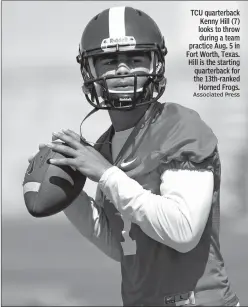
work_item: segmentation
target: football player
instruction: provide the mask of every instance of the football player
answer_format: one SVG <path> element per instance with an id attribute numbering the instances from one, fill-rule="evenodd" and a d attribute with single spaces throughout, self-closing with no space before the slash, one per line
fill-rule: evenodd
<path id="1" fill-rule="evenodd" d="M 216 137 L 195 111 L 173 103 L 162 103 L 158 101 L 165 89 L 165 58 L 167 51 L 162 34 L 154 21 L 145 13 L 130 7 L 115 7 L 103 11 L 94 17 L 87 25 L 83 33 L 77 58 L 84 81 L 83 88 L 87 100 L 96 110 L 101 109 L 108 110 L 112 124 L 93 147 L 75 132 L 67 130 L 54 134 L 53 139 L 60 139 L 69 146 L 52 143 L 47 145 L 55 151 L 67 154 L 69 158 L 50 160 L 53 165 L 71 165 L 98 184 L 96 199 L 91 198 L 83 191 L 75 201 L 64 210 L 65 215 L 84 237 L 88 239 L 107 255 L 120 263 L 122 276 L 122 297 L 124 305 L 141 306 L 181 306 L 185 305 L 212 306 L 237 306 L 238 299 L 229 282 L 220 250 L 219 236 L 220 214 L 220 192 L 221 170 Z"/>

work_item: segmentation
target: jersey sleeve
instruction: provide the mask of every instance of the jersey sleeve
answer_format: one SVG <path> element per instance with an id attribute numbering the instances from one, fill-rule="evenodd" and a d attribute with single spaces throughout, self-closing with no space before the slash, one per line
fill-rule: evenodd
<path id="1" fill-rule="evenodd" d="M 104 253 L 111 258 L 117 261 L 121 261 L 122 249 L 120 244 L 115 238 L 111 229 L 106 215 L 104 211 L 103 207 L 99 206 L 95 200 L 87 195 L 83 190 L 80 195 L 76 198 L 72 204 L 64 210 L 65 215 L 80 233 L 98 248 Z"/>
<path id="2" fill-rule="evenodd" d="M 220 162 L 218 148 L 218 141 L 215 135 L 211 129 L 200 117 L 197 112 L 190 110 L 185 111 L 182 107 L 177 113 L 173 123 L 173 129 L 170 129 L 170 132 L 166 139 L 166 141 L 161 147 L 161 153 L 165 153 L 160 157 L 159 169 L 160 177 L 167 170 L 175 170 L 210 171 L 214 174 L 214 181 L 215 187 L 220 186 Z M 182 114 L 179 113 L 183 110 Z"/>
<path id="3" fill-rule="evenodd" d="M 180 164 L 182 169 L 191 169 L 193 165 L 196 167 L 205 161 L 209 162 L 213 156 L 215 150 L 216 150 L 218 141 L 215 135 L 211 129 L 200 117 L 197 112 L 189 109 L 183 112 L 179 109 L 174 120 L 172 114 L 171 122 L 172 128 L 167 130 L 171 131 L 166 136 L 165 142 L 161 146 L 160 152 L 166 153 L 161 160 L 163 164 L 167 164 L 169 168 L 173 168 L 176 163 L 178 167 Z M 206 168 L 208 163 L 202 165 Z M 170 124 L 168 123 L 166 127 Z"/>

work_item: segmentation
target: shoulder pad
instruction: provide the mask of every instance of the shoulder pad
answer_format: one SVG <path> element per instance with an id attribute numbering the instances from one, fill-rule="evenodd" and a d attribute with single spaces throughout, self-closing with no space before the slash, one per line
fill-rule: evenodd
<path id="1" fill-rule="evenodd" d="M 164 155 L 163 160 L 168 163 L 173 160 L 182 161 L 186 160 L 198 163 L 201 162 L 212 154 L 216 148 L 218 142 L 216 137 L 210 127 L 202 120 L 197 112 L 193 110 L 174 103 L 165 104 L 165 106 L 159 120 L 160 130 L 159 128 L 161 142 L 160 149 L 162 154 Z"/>

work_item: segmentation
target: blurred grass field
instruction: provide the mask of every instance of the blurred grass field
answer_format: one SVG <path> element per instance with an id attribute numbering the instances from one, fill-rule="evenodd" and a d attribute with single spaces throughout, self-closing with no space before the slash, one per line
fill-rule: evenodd
<path id="1" fill-rule="evenodd" d="M 121 305 L 120 286 L 120 271 L 118 263 L 108 258 L 82 237 L 63 216 L 60 221 L 54 217 L 43 219 L 35 219 L 31 217 L 26 219 L 3 219 L 2 262 L 2 306 L 85 306 L 108 305 Z M 248 218 L 222 218 L 221 235 L 221 250 L 224 257 L 227 270 L 231 283 L 239 298 L 242 305 L 248 305 L 247 288 L 248 281 L 247 272 L 248 248 L 248 230 L 247 226 Z"/>

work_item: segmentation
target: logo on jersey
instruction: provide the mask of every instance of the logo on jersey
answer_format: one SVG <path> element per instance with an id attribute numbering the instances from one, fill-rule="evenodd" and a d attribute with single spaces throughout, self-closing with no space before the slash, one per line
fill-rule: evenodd
<path id="1" fill-rule="evenodd" d="M 140 163 L 140 159 L 139 157 L 135 157 L 135 158 L 129 161 L 125 161 L 125 160 L 121 162 L 120 167 L 123 171 L 128 171 L 137 167 Z"/>

